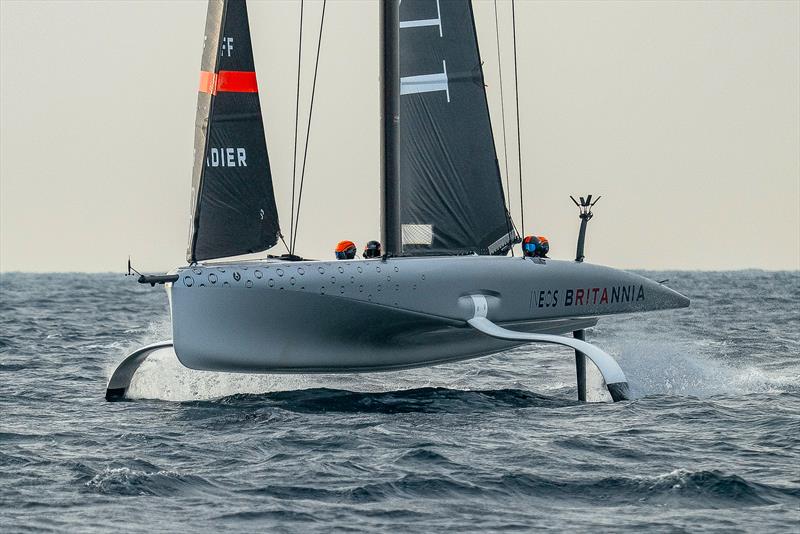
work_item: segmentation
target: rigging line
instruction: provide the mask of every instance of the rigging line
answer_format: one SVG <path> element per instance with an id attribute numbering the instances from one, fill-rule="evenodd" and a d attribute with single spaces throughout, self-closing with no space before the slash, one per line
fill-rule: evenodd
<path id="1" fill-rule="evenodd" d="M 287 253 L 291 253 L 290 250 L 290 249 L 285 240 L 283 234 L 279 234 L 281 233 L 278 234 L 281 241 L 286 249 Z"/>
<path id="2" fill-rule="evenodd" d="M 501 110 L 503 137 L 504 160 L 506 179 L 506 189 L 508 196 L 509 214 L 510 212 L 510 188 L 507 153 L 507 144 L 506 127 L 504 105 L 504 96 L 502 76 L 501 55 L 500 47 L 499 28 L 497 5 L 497 0 L 494 0 L 494 9 L 496 32 L 497 53 L 498 63 L 499 82 L 500 92 Z"/>
<path id="3" fill-rule="evenodd" d="M 497 0 L 494 0 L 494 8 L 496 36 L 500 96 L 502 125 L 503 139 L 503 149 L 506 184 L 507 206 L 507 217 L 510 221 L 510 226 L 514 227 L 511 208 L 510 183 L 508 165 L 506 125 L 504 103 L 504 95 L 502 75 L 501 50 L 500 47 L 499 26 Z M 511 248 L 512 257 L 514 255 L 513 242 Z M 510 234 L 511 228 L 508 229 Z M 512 229 L 516 232 L 516 228 Z"/>
<path id="4" fill-rule="evenodd" d="M 524 237 L 525 228 L 524 223 L 524 211 L 523 190 L 522 167 L 520 124 L 519 101 L 518 78 L 517 45 L 516 36 L 515 0 L 512 0 L 512 25 L 513 41 L 514 63 L 515 87 L 516 115 L 517 136 L 518 156 L 519 182 L 520 205 L 521 221 L 521 229 Z"/>
<path id="5" fill-rule="evenodd" d="M 314 100 L 319 62 L 324 23 L 325 12 L 327 0 L 323 0 L 318 39 L 318 44 L 316 54 L 311 96 L 309 110 L 303 159 L 300 177 L 300 183 L 298 195 L 297 210 L 297 215 L 294 235 L 291 244 L 291 254 L 294 254 L 299 225 L 299 219 L 305 173 L 312 120 Z"/>
<path id="6" fill-rule="evenodd" d="M 297 80 L 296 91 L 296 104 L 295 123 L 294 138 L 292 184 L 291 205 L 291 214 L 289 236 L 290 243 L 294 232 L 295 204 L 295 191 L 297 164 L 297 147 L 299 124 L 299 108 L 300 88 L 302 49 L 303 19 L 304 0 L 301 0 L 300 5 L 299 39 L 298 46 Z M 290 254 L 292 252 L 287 246 L 287 250 Z"/>

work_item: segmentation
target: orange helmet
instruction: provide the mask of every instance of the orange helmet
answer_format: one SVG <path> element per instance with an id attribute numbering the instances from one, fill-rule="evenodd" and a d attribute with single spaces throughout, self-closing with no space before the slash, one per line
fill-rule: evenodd
<path id="1" fill-rule="evenodd" d="M 335 255 L 336 259 L 354 259 L 357 251 L 356 245 L 351 241 L 347 240 L 343 240 L 338 243 L 335 249 Z"/>

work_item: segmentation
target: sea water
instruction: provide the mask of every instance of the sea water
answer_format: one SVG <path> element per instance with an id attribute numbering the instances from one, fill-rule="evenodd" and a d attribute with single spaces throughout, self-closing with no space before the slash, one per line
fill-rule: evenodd
<path id="1" fill-rule="evenodd" d="M 143 344 L 171 337 L 165 293 L 116 274 L 0 274 L 0 531 L 118 531 L 129 532 L 194 531 L 484 531 L 544 529 L 590 531 L 800 531 L 800 272 L 646 272 L 693 299 L 690 309 L 604 319 L 586 337 L 615 356 L 628 376 L 635 400 L 619 403 L 577 403 L 573 355 L 567 348 L 533 345 L 466 362 L 400 372 L 362 375 L 244 375 L 190 371 L 181 367 L 170 350 L 156 354 L 141 367 L 130 389 L 135 402 L 106 403 L 103 398 L 107 377 L 127 352 Z M 608 400 L 596 376 L 589 395 L 597 401 Z"/>

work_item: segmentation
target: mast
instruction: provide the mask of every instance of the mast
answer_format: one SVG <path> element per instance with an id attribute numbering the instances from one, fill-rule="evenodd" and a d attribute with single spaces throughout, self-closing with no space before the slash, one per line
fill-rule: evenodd
<path id="1" fill-rule="evenodd" d="M 381 239 L 386 255 L 398 256 L 402 254 L 400 211 L 399 169 L 399 109 L 400 105 L 399 46 L 399 0 L 381 0 L 380 9 L 381 29 L 380 33 L 381 65 Z"/>

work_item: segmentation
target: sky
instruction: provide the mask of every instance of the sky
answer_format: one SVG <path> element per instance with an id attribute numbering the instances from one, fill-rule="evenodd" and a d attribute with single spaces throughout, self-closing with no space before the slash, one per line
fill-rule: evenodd
<path id="1" fill-rule="evenodd" d="M 800 269 L 800 2 L 547 2 L 518 0 L 516 6 L 523 192 L 526 232 L 549 237 L 552 258 L 573 259 L 579 220 L 569 195 L 602 194 L 588 231 L 587 261 L 623 268 L 726 270 L 730 269 Z M 204 1 L 0 1 L 0 271 L 123 271 L 129 254 L 140 271 L 162 272 L 185 263 L 196 97 L 206 6 Z M 306 257 L 329 258 L 336 242 L 348 238 L 360 245 L 379 236 L 378 4 L 367 0 L 331 0 L 327 8 L 297 250 Z M 289 228 L 299 3 L 293 0 L 250 0 L 250 20 L 269 153 L 282 226 Z M 490 108 L 503 173 L 507 152 L 512 213 L 520 226 L 510 2 L 498 0 L 500 48 L 505 96 L 507 145 L 503 148 L 494 2 L 475 0 L 474 4 Z M 310 94 L 320 1 L 307 0 L 300 115 L 305 118 Z"/>

